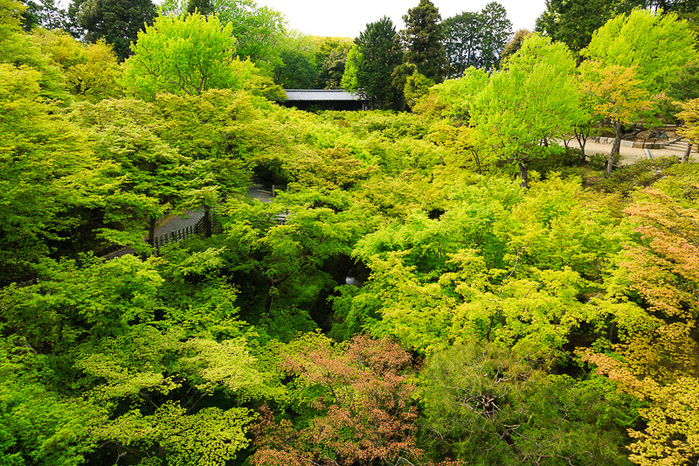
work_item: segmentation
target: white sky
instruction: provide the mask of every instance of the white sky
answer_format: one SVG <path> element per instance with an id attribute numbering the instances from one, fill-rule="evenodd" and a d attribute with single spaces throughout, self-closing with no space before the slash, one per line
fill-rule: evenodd
<path id="1" fill-rule="evenodd" d="M 256 3 L 260 6 L 264 5 L 283 14 L 288 22 L 288 27 L 309 35 L 347 37 L 356 38 L 365 28 L 366 24 L 374 22 L 385 16 L 390 17 L 398 30 L 403 29 L 404 25 L 402 18 L 409 9 L 418 5 L 420 0 L 265 0 L 257 0 Z M 545 10 L 545 0 L 498 0 L 507 10 L 509 20 L 513 23 L 513 31 L 523 28 L 533 30 L 536 18 Z M 465 11 L 477 12 L 493 0 L 432 0 L 439 10 L 443 20 Z"/>

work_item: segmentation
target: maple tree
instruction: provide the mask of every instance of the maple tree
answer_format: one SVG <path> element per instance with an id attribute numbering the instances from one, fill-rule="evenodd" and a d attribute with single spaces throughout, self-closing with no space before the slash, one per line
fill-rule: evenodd
<path id="1" fill-rule="evenodd" d="M 267 414 L 259 427 L 262 435 L 258 440 L 259 448 L 253 457 L 253 465 L 306 465 L 311 458 L 317 464 L 348 465 L 394 464 L 402 457 L 414 458 L 422 456 L 414 440 L 416 409 L 411 404 L 411 396 L 415 389 L 406 373 L 411 364 L 411 357 L 397 345 L 387 340 L 373 340 L 366 336 L 357 336 L 346 345 L 332 345 L 328 339 L 317 335 L 309 335 L 291 345 L 292 352 L 283 361 L 284 370 L 295 379 L 295 397 L 300 405 L 294 410 L 300 410 L 307 419 L 296 428 L 288 419 L 277 423 Z"/>
<path id="2" fill-rule="evenodd" d="M 647 91 L 640 86 L 641 82 L 637 77 L 635 67 L 625 67 L 618 65 L 610 65 L 603 68 L 599 62 L 593 61 L 585 61 L 582 66 L 582 81 L 581 92 L 594 104 L 593 111 L 597 118 L 609 118 L 614 129 L 615 139 L 607 162 L 606 171 L 607 175 L 611 174 L 615 159 L 618 159 L 622 135 L 622 125 L 637 121 L 644 113 L 650 109 L 651 102 Z"/>
<path id="3" fill-rule="evenodd" d="M 641 237 L 640 241 L 630 244 L 621 254 L 613 290 L 621 326 L 624 330 L 622 341 L 615 349 L 624 359 L 619 359 L 608 355 L 587 353 L 587 359 L 596 364 L 601 372 L 617 382 L 626 391 L 650 402 L 650 406 L 639 412 L 648 422 L 646 428 L 629 430 L 635 441 L 629 448 L 633 453 L 630 457 L 636 464 L 651 465 L 661 461 L 668 464 L 684 464 L 699 456 L 699 418 L 697 412 L 699 366 L 697 357 L 699 346 L 696 336 L 699 314 L 699 214 L 695 204 L 699 196 L 699 185 L 696 181 L 696 169 L 691 168 L 683 175 L 672 176 L 636 194 L 634 203 L 626 210 Z M 636 292 L 642 308 L 626 302 L 618 286 L 623 283 Z"/>
<path id="4" fill-rule="evenodd" d="M 480 143 L 492 154 L 492 158 L 513 164 L 518 168 L 522 187 L 528 187 L 528 165 L 531 160 L 545 157 L 549 150 L 543 141 L 552 134 L 570 129 L 582 118 L 578 100 L 577 85 L 572 79 L 575 63 L 570 53 L 564 45 L 552 42 L 547 38 L 535 35 L 526 40 L 519 51 L 509 59 L 503 69 L 494 73 L 485 89 L 475 97 L 476 101 L 472 111 L 472 122 L 476 127 Z"/>
<path id="5" fill-rule="evenodd" d="M 699 99 L 693 99 L 688 101 L 678 103 L 682 111 L 676 115 L 684 121 L 684 126 L 678 129 L 678 133 L 689 140 L 689 145 L 683 157 L 683 161 L 687 163 L 692 145 L 699 144 Z"/>

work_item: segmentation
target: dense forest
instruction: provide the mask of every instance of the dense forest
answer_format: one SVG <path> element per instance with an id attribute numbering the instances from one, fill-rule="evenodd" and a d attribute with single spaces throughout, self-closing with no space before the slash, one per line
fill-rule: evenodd
<path id="1" fill-rule="evenodd" d="M 503 7 L 496 3 L 443 20 L 433 2 L 423 0 L 406 12 L 402 31 L 384 16 L 354 39 L 309 37 L 287 29 L 282 15 L 248 0 L 168 0 L 158 9 L 148 0 L 74 0 L 64 12 L 52 0 L 0 2 L 0 465 L 191 465 L 324 466 L 593 465 L 687 465 L 699 463 L 699 163 L 689 154 L 625 164 L 618 154 L 622 139 L 635 132 L 673 124 L 689 144 L 699 142 L 699 64 L 697 52 L 697 1 L 549 1 L 535 31 L 513 31 Z M 367 96 L 371 112 L 306 112 L 280 105 L 291 87 L 346 88 Z M 202 211 L 204 231 L 182 240 L 156 246 L 155 231 L 167 218 Z M 600 133 L 615 139 L 610 154 L 584 153 L 585 141 Z M 275 197 L 264 203 L 247 194 L 253 184 L 275 190 Z"/>

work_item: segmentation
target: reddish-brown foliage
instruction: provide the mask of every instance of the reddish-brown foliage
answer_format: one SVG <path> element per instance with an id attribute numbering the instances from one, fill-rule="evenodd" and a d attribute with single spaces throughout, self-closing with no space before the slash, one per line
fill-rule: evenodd
<path id="1" fill-rule="evenodd" d="M 415 389 L 405 372 L 411 365 L 411 357 L 397 345 L 387 340 L 374 340 L 365 336 L 357 336 L 347 346 L 333 345 L 326 340 L 318 340 L 302 345 L 284 360 L 284 369 L 295 378 L 300 390 L 315 393 L 306 406 L 309 412 L 317 412 L 304 427 L 295 427 L 288 421 L 274 422 L 270 413 L 264 415 L 258 427 L 257 451 L 253 458 L 253 465 L 358 465 L 395 464 L 401 457 L 414 459 L 422 456 L 414 441 L 416 410 L 409 402 Z"/>

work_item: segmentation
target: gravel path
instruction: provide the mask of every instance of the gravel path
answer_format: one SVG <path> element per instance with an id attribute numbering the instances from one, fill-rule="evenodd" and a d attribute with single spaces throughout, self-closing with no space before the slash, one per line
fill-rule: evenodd
<path id="1" fill-rule="evenodd" d="M 641 160 L 647 159 L 646 153 L 645 149 L 625 147 L 620 147 L 621 163 L 624 165 L 629 165 Z M 585 152 L 587 156 L 598 153 L 607 156 L 611 153 L 612 145 L 588 142 L 585 147 Z M 650 151 L 653 158 L 672 156 L 677 156 L 682 157 L 685 151 L 666 149 L 652 149 Z M 692 152 L 690 156 L 690 160 L 699 161 L 699 157 L 697 153 Z M 568 144 L 572 147 L 579 148 L 579 145 L 575 139 Z"/>

